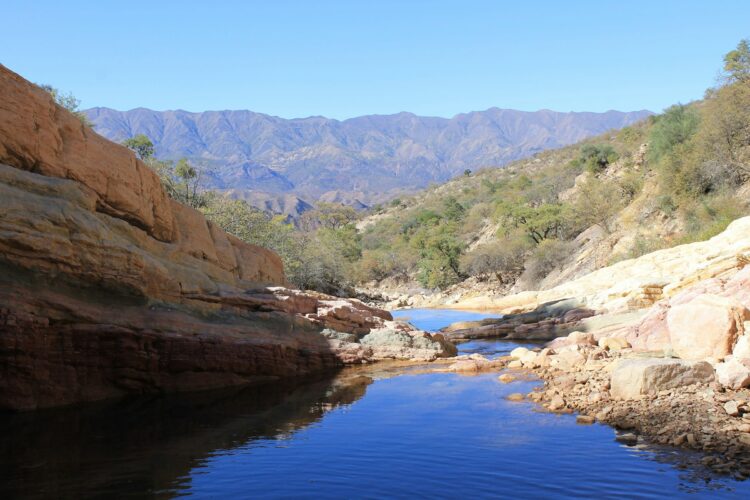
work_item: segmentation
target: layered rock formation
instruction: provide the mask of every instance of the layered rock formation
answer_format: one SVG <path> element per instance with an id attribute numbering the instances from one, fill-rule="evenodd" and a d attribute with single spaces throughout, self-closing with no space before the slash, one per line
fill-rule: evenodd
<path id="1" fill-rule="evenodd" d="M 445 333 L 458 340 L 492 335 L 541 338 L 557 328 L 578 329 L 547 344 L 544 349 L 514 351 L 506 367 L 533 370 L 546 384 L 526 397 L 555 412 L 579 411 L 581 423 L 606 422 L 623 431 L 623 442 L 636 445 L 644 437 L 651 442 L 691 447 L 709 454 L 703 461 L 716 471 L 750 477 L 750 272 L 747 255 L 750 250 L 750 217 L 734 221 L 726 231 L 710 240 L 660 251 L 600 270 L 550 290 L 496 298 L 477 299 L 463 305 L 494 307 L 506 313 L 502 318 L 452 326 Z M 597 315 L 564 320 L 566 313 L 582 308 Z"/>
<path id="2" fill-rule="evenodd" d="M 287 290 L 281 260 L 273 252 L 238 240 L 207 220 L 198 212 L 169 199 L 155 174 L 130 151 L 99 136 L 67 111 L 56 105 L 47 93 L 0 65 L 0 315 L 0 408 L 26 409 L 111 397 L 125 394 L 199 389 L 313 373 L 338 366 L 391 357 L 430 359 L 453 352 L 451 344 L 393 320 L 389 313 L 356 302 Z M 389 342 L 360 342 L 372 333 L 389 338 Z"/>
<path id="3" fill-rule="evenodd" d="M 650 253 L 635 259 L 625 260 L 547 290 L 523 292 L 506 296 L 480 296 L 469 298 L 447 306 L 458 309 L 491 310 L 503 313 L 515 313 L 529 311 L 546 304 L 564 299 L 576 299 L 581 306 L 609 313 L 647 308 L 662 299 L 671 297 L 695 284 L 710 278 L 722 278 L 734 274 L 747 263 L 750 252 L 750 216 L 733 221 L 724 232 L 706 241 L 683 245 Z"/>

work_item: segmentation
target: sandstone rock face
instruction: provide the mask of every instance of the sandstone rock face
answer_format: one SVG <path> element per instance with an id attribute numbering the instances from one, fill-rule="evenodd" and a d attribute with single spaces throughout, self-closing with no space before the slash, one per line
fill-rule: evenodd
<path id="1" fill-rule="evenodd" d="M 593 316 L 597 313 L 592 310 L 580 307 L 576 300 L 564 300 L 545 304 L 532 311 L 516 314 L 508 314 L 499 318 L 490 318 L 479 321 L 461 322 L 449 326 L 442 330 L 450 340 L 464 340 L 482 338 L 529 339 L 530 340 L 551 340 L 558 336 L 570 333 L 580 326 L 582 320 Z"/>
<path id="2" fill-rule="evenodd" d="M 172 206 L 157 176 L 127 148 L 114 144 L 83 125 L 79 119 L 56 104 L 48 93 L 0 65 L 0 86 L 3 98 L 0 102 L 0 162 L 50 177 L 75 180 L 87 188 L 88 195 L 98 210 L 131 223 L 161 241 L 173 241 L 175 236 Z"/>
<path id="3" fill-rule="evenodd" d="M 658 300 L 673 297 L 682 291 L 706 280 L 731 276 L 744 266 L 750 253 L 750 217 L 744 217 L 731 223 L 725 231 L 707 241 L 688 244 L 653 252 L 637 258 L 616 263 L 550 289 L 538 291 L 527 291 L 507 296 L 486 296 L 470 298 L 447 306 L 462 309 L 490 310 L 508 314 L 515 314 L 533 310 L 544 304 L 566 299 L 574 298 L 580 302 L 582 307 L 598 311 L 610 312 L 639 309 L 651 306 Z M 750 305 L 750 290 L 735 283 L 730 294 L 746 306 Z"/>
<path id="4" fill-rule="evenodd" d="M 721 359 L 730 354 L 746 319 L 750 313 L 744 306 L 731 299 L 714 295 L 703 294 L 696 297 L 689 302 L 672 306 L 667 314 L 667 321 L 672 349 L 680 358 L 696 360 L 709 359 Z"/>
<path id="5" fill-rule="evenodd" d="M 671 359 L 651 359 L 628 359 L 618 362 L 611 373 L 611 395 L 617 399 L 632 399 L 642 395 L 655 394 L 660 391 L 700 383 L 710 382 L 714 376 L 714 370 L 708 362 L 693 362 Z"/>
<path id="6" fill-rule="evenodd" d="M 168 199 L 157 177 L 127 149 L 105 140 L 53 102 L 45 92 L 0 66 L 0 311 L 0 409 L 29 409 L 113 397 L 131 393 L 155 393 L 209 388 L 297 376 L 387 357 L 430 359 L 456 352 L 446 340 L 393 321 L 389 313 L 356 301 L 286 289 L 282 263 L 276 254 L 228 235 L 196 211 Z M 374 330 L 394 331 L 393 344 L 362 345 L 361 338 Z"/>

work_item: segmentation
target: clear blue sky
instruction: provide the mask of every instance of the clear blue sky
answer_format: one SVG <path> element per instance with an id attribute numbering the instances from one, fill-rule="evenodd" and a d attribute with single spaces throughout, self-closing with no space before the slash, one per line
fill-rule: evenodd
<path id="1" fill-rule="evenodd" d="M 3 0 L 0 62 L 32 81 L 51 84 L 80 98 L 84 107 L 105 106 L 123 110 L 138 107 L 191 110 L 248 109 L 289 118 L 319 115 L 337 118 L 408 111 L 423 115 L 445 116 L 492 107 L 588 111 L 652 109 L 657 112 L 670 104 L 700 98 L 716 78 L 723 57 L 741 38 L 750 37 L 750 1 L 673 1 L 661 0 L 639 1 L 408 1 L 373 0 L 325 1 L 156 1 L 140 2 Z"/>

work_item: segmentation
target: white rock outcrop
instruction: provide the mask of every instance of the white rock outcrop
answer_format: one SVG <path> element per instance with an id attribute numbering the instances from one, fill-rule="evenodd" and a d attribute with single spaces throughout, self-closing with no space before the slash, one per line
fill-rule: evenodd
<path id="1" fill-rule="evenodd" d="M 610 390 L 612 397 L 616 399 L 633 399 L 643 395 L 655 394 L 661 391 L 699 383 L 707 383 L 712 381 L 714 377 L 714 368 L 707 362 L 702 361 L 694 362 L 674 359 L 656 358 L 646 358 L 644 359 L 627 359 L 617 362 L 611 373 Z"/>

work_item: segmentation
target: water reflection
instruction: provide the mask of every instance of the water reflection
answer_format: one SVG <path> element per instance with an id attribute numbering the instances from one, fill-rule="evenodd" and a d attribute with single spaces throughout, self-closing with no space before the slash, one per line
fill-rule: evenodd
<path id="1" fill-rule="evenodd" d="M 496 373 L 467 377 L 446 373 L 420 373 L 425 368 L 386 363 L 344 370 L 335 377 L 299 385 L 287 383 L 157 398 L 140 398 L 47 411 L 0 415 L 0 498 L 98 498 L 195 496 L 200 498 L 317 497 L 422 497 L 439 498 L 513 496 L 525 498 L 599 498 L 604 497 L 651 498 L 688 495 L 692 498 L 733 498 L 750 496 L 750 484 L 715 475 L 700 463 L 701 455 L 665 447 L 625 446 L 615 441 L 615 432 L 605 425 L 577 426 L 573 415 L 552 415 L 529 403 L 507 402 L 509 393 L 531 391 L 538 381 L 521 379 L 509 384 L 498 383 Z M 484 340 L 462 344 L 460 350 L 494 356 L 509 352 L 517 343 Z"/>
<path id="2" fill-rule="evenodd" d="M 243 446 L 252 441 L 286 436 L 321 419 L 325 413 L 338 406 L 351 404 L 363 396 L 372 379 L 365 376 L 351 376 L 299 386 L 290 383 L 276 384 L 271 387 L 252 387 L 169 396 L 141 398 L 37 412 L 0 415 L 0 472 L 0 498 L 101 497 L 158 494 L 169 496 L 189 484 L 189 472 L 212 455 Z"/>

